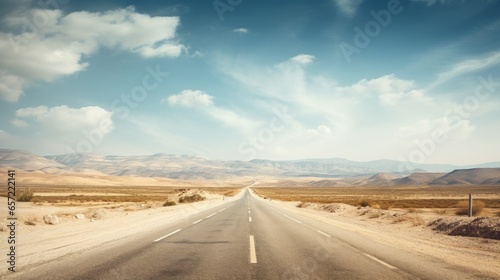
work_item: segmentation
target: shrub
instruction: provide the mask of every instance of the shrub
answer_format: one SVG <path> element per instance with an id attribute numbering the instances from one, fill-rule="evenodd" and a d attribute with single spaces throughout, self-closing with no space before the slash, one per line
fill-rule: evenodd
<path id="1" fill-rule="evenodd" d="M 162 206 L 172 206 L 176 205 L 176 202 L 172 201 L 168 201 L 168 200 L 162 204 L 164 205 Z"/>
<path id="2" fill-rule="evenodd" d="M 34 195 L 31 189 L 25 189 L 19 196 L 18 194 L 17 201 L 25 202 L 28 202 L 32 200 Z"/>
<path id="3" fill-rule="evenodd" d="M 307 204 L 309 203 L 299 202 L 297 206 L 299 208 L 305 208 L 309 205 Z"/>
<path id="4" fill-rule="evenodd" d="M 379 205 L 377 204 L 373 201 L 369 199 L 363 198 L 361 198 L 357 200 L 356 205 L 362 207 L 373 207 L 375 205 Z"/>
<path id="5" fill-rule="evenodd" d="M 418 214 L 412 213 L 414 214 L 410 214 L 398 216 L 394 218 L 393 223 L 395 224 L 397 223 L 408 222 L 412 224 L 414 225 L 412 226 L 417 226 L 425 224 L 425 222 Z"/>
<path id="6" fill-rule="evenodd" d="M 479 200 L 473 200 L 472 211 L 472 215 L 475 216 L 480 214 L 483 210 L 485 206 L 485 204 L 483 201 Z M 468 201 L 463 201 L 457 204 L 458 209 L 459 208 L 456 212 L 457 215 L 468 215 Z"/>
<path id="7" fill-rule="evenodd" d="M 188 203 L 200 201 L 205 200 L 205 198 L 198 194 L 194 194 L 190 196 L 184 196 L 180 198 L 179 199 L 179 203 Z"/>

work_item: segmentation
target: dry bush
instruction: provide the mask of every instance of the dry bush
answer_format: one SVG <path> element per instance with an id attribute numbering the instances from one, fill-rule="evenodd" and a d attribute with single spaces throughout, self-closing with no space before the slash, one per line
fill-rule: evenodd
<path id="1" fill-rule="evenodd" d="M 485 207 L 485 203 L 483 201 L 479 200 L 473 200 L 472 209 L 472 215 L 474 216 L 478 215 L 482 212 Z M 457 204 L 458 209 L 456 212 L 457 215 L 468 215 L 468 201 L 461 201 L 461 202 Z"/>
<path id="2" fill-rule="evenodd" d="M 423 225 L 425 222 L 420 216 L 416 214 L 410 214 L 412 215 L 407 214 L 409 215 L 401 215 L 394 218 L 396 219 L 393 219 L 393 223 L 395 224 L 397 223 L 408 222 L 415 226 Z"/>
<path id="3" fill-rule="evenodd" d="M 206 198 L 198 194 L 194 194 L 190 196 L 186 196 L 179 198 L 179 203 L 190 203 L 200 201 L 206 200 L 204 199 Z"/>
<path id="4" fill-rule="evenodd" d="M 302 202 L 301 202 L 300 201 L 296 207 L 301 208 L 305 208 L 310 204 Z"/>
<path id="5" fill-rule="evenodd" d="M 445 215 L 447 214 L 447 210 L 445 209 L 437 209 L 433 211 L 435 212 L 434 213 L 438 214 L 439 215 Z"/>
<path id="6" fill-rule="evenodd" d="M 172 206 L 176 205 L 176 202 L 167 200 L 167 201 L 163 203 L 164 208 L 165 207 L 168 206 Z"/>
<path id="7" fill-rule="evenodd" d="M 17 201 L 26 202 L 32 201 L 34 194 L 29 188 L 24 190 L 23 191 L 23 192 L 17 196 Z"/>
<path id="8" fill-rule="evenodd" d="M 39 221 L 37 217 L 29 216 L 31 217 L 27 217 L 24 221 L 25 226 L 26 225 L 35 226 Z"/>
<path id="9" fill-rule="evenodd" d="M 356 205 L 362 207 L 380 207 L 380 205 L 374 201 L 366 198 L 361 198 L 357 200 Z"/>

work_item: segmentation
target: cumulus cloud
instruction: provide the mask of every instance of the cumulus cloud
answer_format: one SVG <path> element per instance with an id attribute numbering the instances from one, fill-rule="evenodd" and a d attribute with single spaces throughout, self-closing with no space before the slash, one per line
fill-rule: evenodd
<path id="1" fill-rule="evenodd" d="M 34 129 L 40 128 L 44 133 L 51 133 L 55 131 L 63 133 L 66 135 L 73 135 L 81 133 L 83 131 L 91 131 L 97 129 L 104 134 L 110 133 L 113 129 L 112 113 L 96 106 L 92 106 L 79 108 L 72 108 L 64 105 L 62 106 L 50 107 L 44 106 L 21 108 L 16 111 L 17 123 L 27 126 L 29 122 L 34 122 L 36 125 Z"/>
<path id="2" fill-rule="evenodd" d="M 3 21 L 6 27 L 12 31 L 8 33 L 0 32 L 0 78 L 0 98 L 6 101 L 13 102 L 18 100 L 25 88 L 35 81 L 42 81 L 49 82 L 64 76 L 74 74 L 87 68 L 88 64 L 81 60 L 83 56 L 91 55 L 103 47 L 133 52 L 145 58 L 156 57 L 177 57 L 181 55 L 185 47 L 179 43 L 175 33 L 180 21 L 179 17 L 152 17 L 148 15 L 136 13 L 133 7 L 128 8 L 96 13 L 81 11 L 64 15 L 61 10 L 32 9 L 7 15 Z M 36 24 L 26 22 L 27 18 L 37 19 Z"/>
<path id="3" fill-rule="evenodd" d="M 199 90 L 183 90 L 178 94 L 172 95 L 161 101 L 166 102 L 170 105 L 180 105 L 186 107 L 194 107 L 198 106 L 203 107 L 208 107 L 213 105 L 213 97 Z"/>
<path id="4" fill-rule="evenodd" d="M 387 75 L 373 79 L 363 79 L 352 85 L 347 87 L 338 87 L 336 90 L 341 93 L 346 94 L 354 94 L 366 97 L 371 97 L 376 96 L 381 104 L 391 106 L 397 105 L 401 100 L 424 101 L 431 100 L 428 96 L 427 98 L 422 91 L 416 88 L 414 81 L 399 79 L 393 74 Z"/>
<path id="5" fill-rule="evenodd" d="M 236 28 L 238 29 L 234 29 L 233 32 L 238 33 L 244 34 L 248 33 L 249 30 L 245 28 Z"/>
<path id="6" fill-rule="evenodd" d="M 290 61 L 293 62 L 301 64 L 308 64 L 312 63 L 315 58 L 313 55 L 303 54 L 301 54 L 291 58 Z"/>
<path id="7" fill-rule="evenodd" d="M 363 1 L 361 0 L 333 0 L 336 5 L 343 14 L 347 16 L 351 17 L 355 15 L 357 11 L 359 6 Z"/>
<path id="8" fill-rule="evenodd" d="M 333 134 L 331 129 L 329 126 L 322 124 L 323 125 L 319 125 L 316 129 L 307 129 L 305 133 L 307 137 L 328 137 L 332 135 Z"/>

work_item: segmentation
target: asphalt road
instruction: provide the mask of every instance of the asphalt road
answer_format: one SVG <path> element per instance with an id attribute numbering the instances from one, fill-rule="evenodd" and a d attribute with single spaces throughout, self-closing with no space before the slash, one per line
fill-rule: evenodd
<path id="1" fill-rule="evenodd" d="M 486 279 L 485 275 L 459 267 L 451 266 L 437 259 L 421 256 L 393 248 L 367 239 L 363 236 L 328 225 L 319 221 L 298 215 L 254 197 L 247 190 L 241 199 L 227 203 L 191 217 L 169 227 L 119 240 L 91 250 L 65 257 L 37 267 L 16 273 L 14 279 L 288 279 L 469 279 Z"/>

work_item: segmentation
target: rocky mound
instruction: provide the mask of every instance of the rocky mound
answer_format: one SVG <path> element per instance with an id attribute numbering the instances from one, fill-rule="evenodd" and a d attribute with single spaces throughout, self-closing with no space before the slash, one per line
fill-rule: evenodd
<path id="1" fill-rule="evenodd" d="M 428 225 L 433 228 L 433 230 L 455 236 L 460 236 L 477 237 L 500 240 L 500 218 L 494 217 L 461 218 L 460 217 L 454 218 L 449 217 L 447 218 L 441 218 L 436 220 Z"/>

